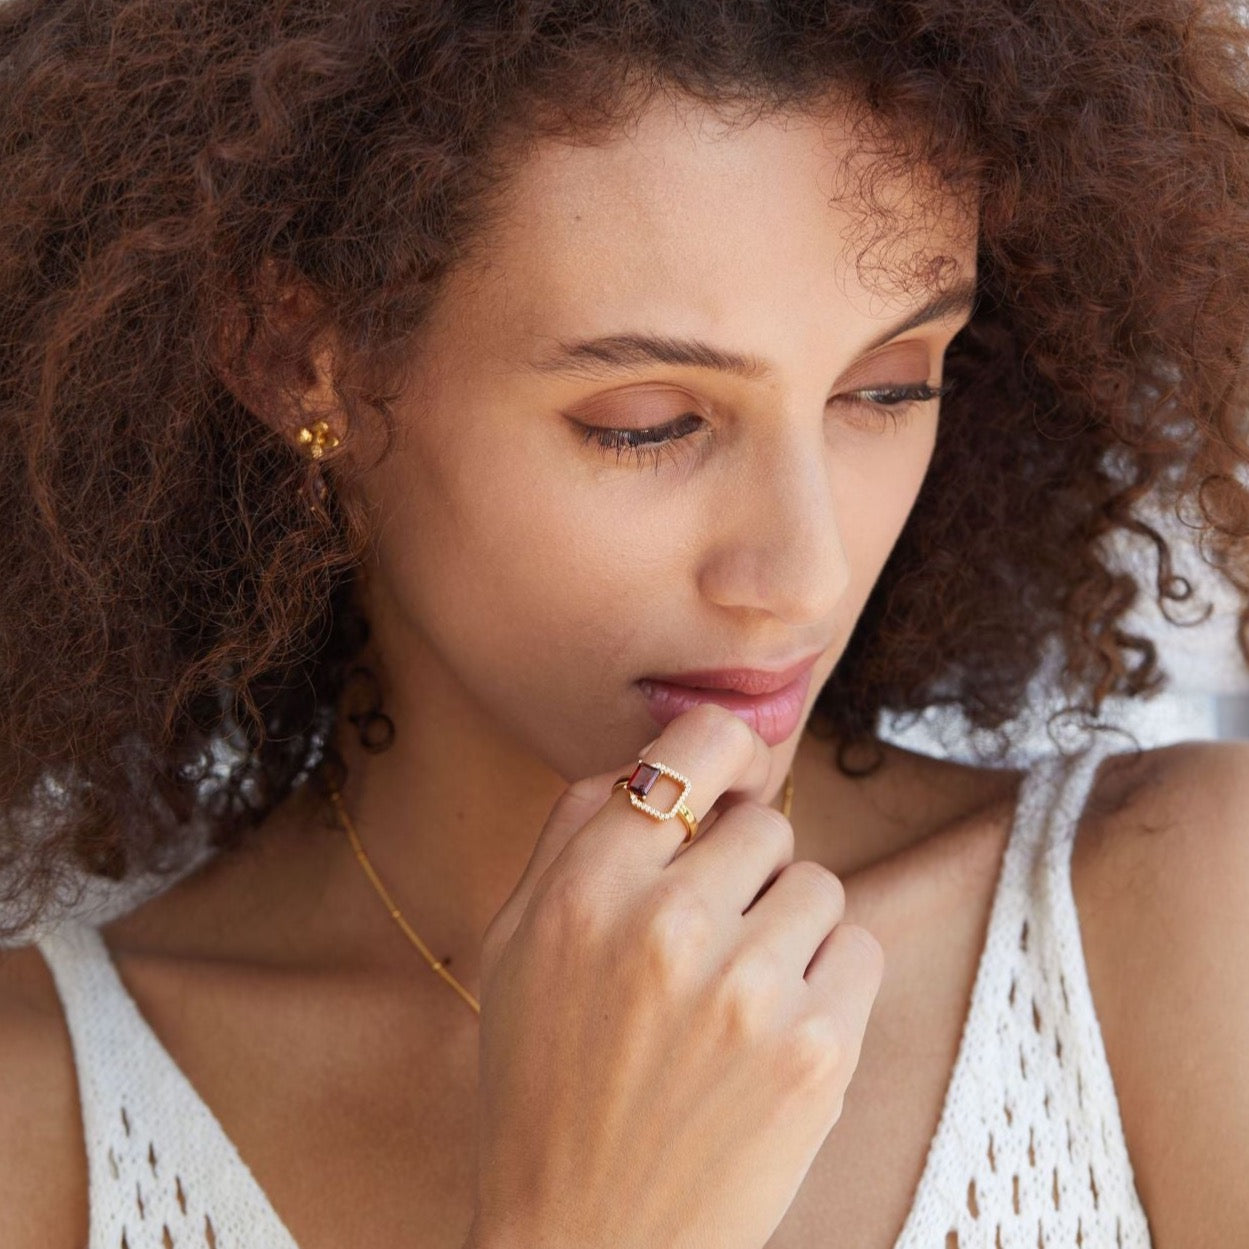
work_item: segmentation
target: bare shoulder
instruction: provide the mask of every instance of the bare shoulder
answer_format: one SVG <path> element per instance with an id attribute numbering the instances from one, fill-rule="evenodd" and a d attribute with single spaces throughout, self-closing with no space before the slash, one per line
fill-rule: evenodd
<path id="1" fill-rule="evenodd" d="M 1184 742 L 1135 754 L 1112 754 L 1101 763 L 1072 852 L 1072 880 L 1092 991 L 1117 1091 L 1137 1188 L 1149 1218 L 1155 1249 L 1249 1242 L 1249 1191 L 1242 1180 L 1249 1165 L 1249 1073 L 1243 1059 L 1249 1051 L 1249 930 L 1243 917 L 1249 893 L 1249 742 Z"/>
<path id="2" fill-rule="evenodd" d="M 71 1047 L 51 974 L 38 950 L 28 947 L 0 949 L 0 1244 L 9 1249 L 81 1249 L 87 1243 L 88 1223 L 86 1160 Z"/>

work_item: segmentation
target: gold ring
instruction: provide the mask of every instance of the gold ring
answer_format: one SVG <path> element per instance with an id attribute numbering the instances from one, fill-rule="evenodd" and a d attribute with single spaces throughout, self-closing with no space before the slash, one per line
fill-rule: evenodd
<path id="1" fill-rule="evenodd" d="M 625 789 L 633 806 L 652 818 L 660 821 L 679 818 L 685 826 L 686 835 L 681 845 L 687 845 L 698 833 L 699 819 L 686 804 L 685 800 L 690 792 L 691 783 L 686 777 L 663 764 L 645 761 L 639 758 L 632 773 L 617 779 L 613 784 L 613 792 L 617 789 Z M 646 802 L 645 798 L 661 774 L 668 776 L 681 786 L 681 793 L 667 811 L 663 811 Z"/>

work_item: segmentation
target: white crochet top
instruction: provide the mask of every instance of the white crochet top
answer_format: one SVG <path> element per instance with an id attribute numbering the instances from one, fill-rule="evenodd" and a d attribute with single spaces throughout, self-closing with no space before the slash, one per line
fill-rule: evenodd
<path id="1" fill-rule="evenodd" d="M 894 1249 L 1144 1249 L 1152 1244 L 1123 1135 L 1118 1104 L 1088 983 L 1069 872 L 1073 829 L 1101 752 L 1096 746 L 1068 760 L 1054 753 L 1035 760 L 1023 781 L 994 896 L 984 946 L 956 1059 L 914 1200 Z M 62 924 L 36 939 L 53 973 L 66 1014 L 78 1075 L 89 1173 L 90 1249 L 298 1249 L 294 1240 L 214 1116 L 151 1031 L 118 977 L 96 928 L 81 920 Z"/>

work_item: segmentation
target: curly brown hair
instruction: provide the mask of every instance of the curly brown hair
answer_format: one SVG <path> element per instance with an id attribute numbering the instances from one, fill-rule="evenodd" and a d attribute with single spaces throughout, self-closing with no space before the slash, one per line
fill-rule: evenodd
<path id="1" fill-rule="evenodd" d="M 1006 731 L 1048 653 L 1061 652 L 1061 696 L 1095 720 L 1107 696 L 1148 696 L 1166 679 L 1150 641 L 1121 627 L 1140 587 L 1114 564 L 1107 540 L 1127 530 L 1154 544 L 1158 605 L 1192 595 L 1143 506 L 1158 498 L 1200 532 L 1204 558 L 1246 599 L 1246 323 L 1249 312 L 1249 33 L 1238 5 L 1187 0 L 530 0 L 509 4 L 456 0 L 180 0 L 11 0 L 0 7 L 0 415 L 6 529 L 0 623 L 0 841 L 13 931 L 30 922 L 79 871 L 115 878 L 177 866 L 196 832 L 227 848 L 330 758 L 329 731 L 369 631 L 352 592 L 368 538 L 366 519 L 332 489 L 324 512 L 306 507 L 311 463 L 237 397 L 248 351 L 295 363 L 327 325 L 351 348 L 335 384 L 348 431 L 371 421 L 390 435 L 389 409 L 443 276 L 472 250 L 533 140 L 555 136 L 593 143 L 635 117 L 655 91 L 676 91 L 747 120 L 765 110 L 817 110 L 834 95 L 857 103 L 858 135 L 880 173 L 931 167 L 951 190 L 973 191 L 980 214 L 977 310 L 948 351 L 940 431 L 923 489 L 812 717 L 845 748 L 877 743 L 880 714 L 951 704 L 976 728 Z M 296 331 L 269 295 L 273 271 L 296 276 L 318 299 Z M 888 214 L 866 188 L 870 228 L 888 236 Z M 1240 607 L 1238 643 L 1249 660 L 1249 607 Z M 374 707 L 358 719 L 370 731 L 385 715 Z"/>

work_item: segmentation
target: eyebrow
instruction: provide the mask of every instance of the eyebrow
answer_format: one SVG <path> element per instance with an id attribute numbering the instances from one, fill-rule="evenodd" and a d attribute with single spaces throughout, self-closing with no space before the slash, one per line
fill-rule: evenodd
<path id="1" fill-rule="evenodd" d="M 771 377 L 772 366 L 759 357 L 718 348 L 700 339 L 680 339 L 634 332 L 626 332 L 581 340 L 558 340 L 554 349 L 528 366 L 536 372 L 567 374 L 593 378 L 617 371 L 649 364 L 688 366 L 725 372 L 750 380 Z M 864 355 L 905 332 L 933 322 L 972 312 L 976 304 L 976 283 L 967 281 L 948 288 L 869 342 L 859 353 Z"/>

